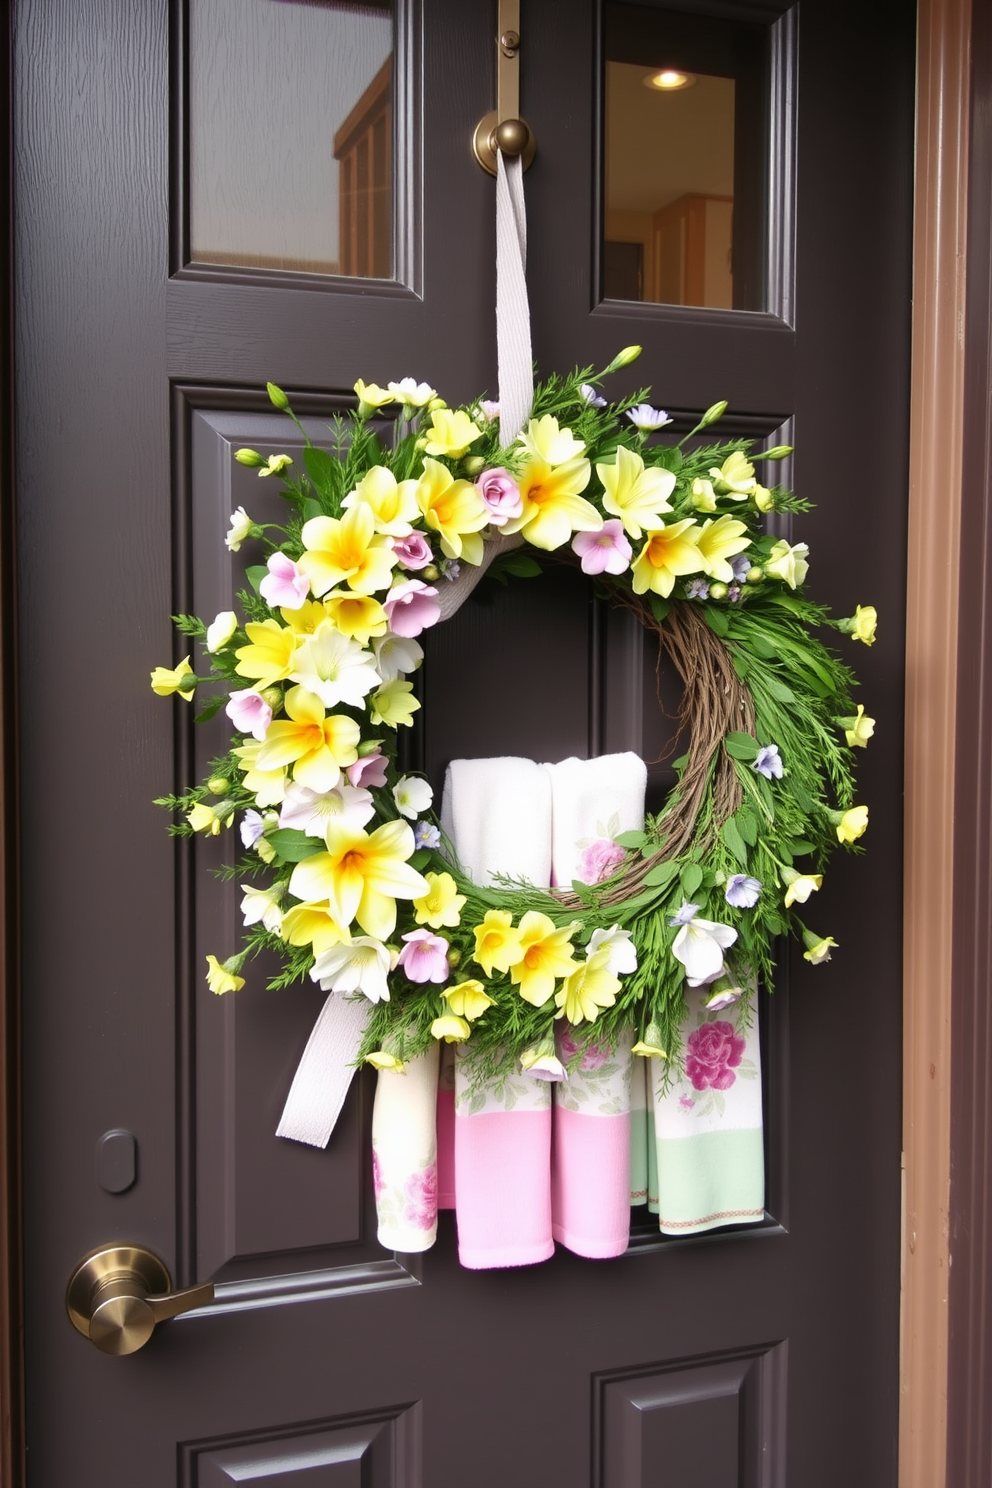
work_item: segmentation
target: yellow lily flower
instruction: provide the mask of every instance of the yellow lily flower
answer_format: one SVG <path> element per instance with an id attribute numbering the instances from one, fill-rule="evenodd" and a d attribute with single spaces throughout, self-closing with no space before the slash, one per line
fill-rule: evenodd
<path id="1" fill-rule="evenodd" d="M 360 735 L 359 724 L 344 714 L 325 715 L 324 706 L 320 699 L 301 686 L 295 686 L 285 694 L 285 707 L 288 719 L 271 722 L 257 758 L 258 766 L 264 770 L 293 764 L 293 779 L 317 792 L 329 791 L 338 784 L 342 768 L 355 762 Z"/>
<path id="2" fill-rule="evenodd" d="M 511 981 L 518 986 L 521 998 L 537 1007 L 542 1007 L 554 993 L 555 979 L 569 976 L 577 967 L 572 954 L 571 936 L 579 926 L 579 921 L 558 930 L 549 917 L 538 911 L 527 911 L 520 920 L 519 933 L 523 956 L 510 970 Z"/>
<path id="3" fill-rule="evenodd" d="M 597 464 L 596 470 L 606 493 L 603 502 L 605 510 L 620 518 L 626 533 L 639 540 L 644 528 L 655 529 L 660 525 L 661 515 L 673 511 L 668 499 L 675 487 L 676 477 L 672 472 L 658 467 L 646 468 L 641 456 L 623 446 L 618 446 L 614 464 Z"/>
<path id="4" fill-rule="evenodd" d="M 697 541 L 697 547 L 704 561 L 705 567 L 710 576 L 725 583 L 731 583 L 736 576 L 727 559 L 742 552 L 750 544 L 750 536 L 744 523 L 728 515 L 723 515 L 714 521 L 709 519 L 704 523 Z"/>
<path id="5" fill-rule="evenodd" d="M 376 384 L 366 384 L 362 379 L 358 379 L 353 386 L 359 401 L 359 413 L 361 417 L 367 417 L 377 408 L 394 401 L 392 393 Z"/>
<path id="6" fill-rule="evenodd" d="M 482 923 L 474 927 L 475 943 L 474 960 L 482 967 L 487 977 L 492 977 L 494 969 L 505 973 L 523 958 L 524 948 L 521 943 L 519 930 L 512 928 L 512 915 L 510 911 L 488 910 Z"/>
<path id="7" fill-rule="evenodd" d="M 787 868 L 782 871 L 782 882 L 786 889 L 784 900 L 785 907 L 789 907 L 795 902 L 806 903 L 813 892 L 819 890 L 822 884 L 822 875 L 809 875 L 799 874 L 795 869 Z"/>
<path id="8" fill-rule="evenodd" d="M 445 1015 L 435 1019 L 431 1026 L 431 1033 L 434 1038 L 439 1040 L 443 1038 L 447 1043 L 457 1043 L 466 1041 L 470 1037 L 471 1027 L 468 1021 L 462 1017 L 453 1015 Z"/>
<path id="9" fill-rule="evenodd" d="M 365 1056 L 365 1062 L 370 1064 L 378 1070 L 384 1070 L 399 1074 L 405 1074 L 406 1070 L 405 1063 L 396 1056 L 381 1049 L 372 1052 Z"/>
<path id="10" fill-rule="evenodd" d="M 555 466 L 534 455 L 524 467 L 518 482 L 523 504 L 522 514 L 506 523 L 501 530 L 505 535 L 521 532 L 529 544 L 550 552 L 564 545 L 575 531 L 598 531 L 603 525 L 602 517 L 595 507 L 579 494 L 588 486 L 591 469 L 588 459 L 580 458 Z"/>
<path id="11" fill-rule="evenodd" d="M 621 985 L 620 980 L 609 969 L 609 951 L 604 949 L 596 952 L 568 975 L 555 995 L 558 1017 L 564 1016 L 570 1024 L 576 1025 L 584 1021 L 595 1022 L 602 1010 L 613 1005 Z"/>
<path id="12" fill-rule="evenodd" d="M 737 500 L 746 499 L 753 491 L 755 484 L 755 475 L 754 468 L 742 451 L 733 451 L 719 468 L 711 468 L 709 473 L 718 495 L 729 495 Z"/>
<path id="13" fill-rule="evenodd" d="M 561 429 L 557 418 L 551 415 L 545 415 L 539 418 L 529 420 L 525 431 L 518 436 L 518 442 L 532 458 L 553 467 L 568 463 L 583 455 L 587 445 L 575 437 L 569 429 Z"/>
<path id="14" fill-rule="evenodd" d="M 804 930 L 803 939 L 807 949 L 804 953 L 804 958 L 814 966 L 831 960 L 831 952 L 833 948 L 838 948 L 838 943 L 831 937 L 818 937 L 815 932 Z"/>
<path id="15" fill-rule="evenodd" d="M 384 635 L 388 627 L 388 618 L 380 602 L 369 596 L 336 591 L 324 598 L 324 614 L 342 634 L 366 644 L 371 637 Z"/>
<path id="16" fill-rule="evenodd" d="M 782 579 L 790 588 L 794 589 L 805 580 L 809 566 L 807 560 L 809 549 L 806 543 L 791 545 L 786 540 L 779 540 L 773 547 L 763 566 L 766 574 Z"/>
<path id="17" fill-rule="evenodd" d="M 448 1004 L 449 1012 L 472 1021 L 480 1017 L 488 1007 L 494 1005 L 495 1000 L 486 993 L 482 983 L 474 979 L 470 979 L 444 990 L 441 994 Z"/>
<path id="18" fill-rule="evenodd" d="M 428 527 L 440 534 L 442 551 L 450 558 L 461 559 L 473 565 L 480 565 L 483 554 L 483 541 L 479 533 L 489 523 L 490 512 L 479 491 L 472 482 L 454 478 L 448 469 L 432 458 L 423 461 L 423 474 L 417 484 L 415 492 L 417 504 Z"/>
<path id="19" fill-rule="evenodd" d="M 845 730 L 845 738 L 849 747 L 866 747 L 868 741 L 873 735 L 876 721 L 865 713 L 863 705 L 858 704 L 856 716 L 837 720 Z"/>
<path id="20" fill-rule="evenodd" d="M 427 894 L 413 901 L 417 924 L 426 924 L 435 929 L 444 927 L 453 928 L 460 924 L 460 912 L 466 901 L 466 897 L 458 893 L 454 878 L 448 873 L 429 872 L 424 876 L 429 886 Z"/>
<path id="21" fill-rule="evenodd" d="M 374 515 L 375 532 L 398 537 L 409 536 L 419 511 L 416 499 L 416 482 L 411 480 L 397 482 L 394 475 L 387 467 L 373 466 L 354 489 L 343 499 L 342 506 L 346 509 L 364 503 Z"/>
<path id="22" fill-rule="evenodd" d="M 839 842 L 846 845 L 852 844 L 860 838 L 867 829 L 868 821 L 868 807 L 863 805 L 853 807 L 842 813 L 830 813 L 831 820 L 835 827 Z"/>
<path id="23" fill-rule="evenodd" d="M 860 641 L 869 646 L 873 644 L 876 636 L 877 612 L 874 606 L 865 606 L 857 605 L 855 615 L 844 625 L 844 629 L 848 628 L 852 638 Z"/>
<path id="24" fill-rule="evenodd" d="M 308 598 L 298 610 L 294 611 L 283 608 L 280 613 L 286 625 L 300 639 L 315 633 L 319 625 L 327 619 L 326 601 Z"/>
<path id="25" fill-rule="evenodd" d="M 415 849 L 413 832 L 406 822 L 393 819 L 379 827 L 370 835 L 359 829 L 350 829 L 332 821 L 328 826 L 325 841 L 328 850 L 298 862 L 290 880 L 289 893 L 304 901 L 328 901 L 331 916 L 342 926 L 349 927 L 355 919 L 368 935 L 384 941 L 396 927 L 396 898 L 412 900 L 423 896 L 429 887 L 422 875 L 407 864 Z"/>
<path id="26" fill-rule="evenodd" d="M 705 564 L 697 546 L 700 528 L 689 518 L 651 532 L 646 543 L 632 566 L 632 587 L 635 593 L 642 594 L 649 590 L 663 597 L 671 595 L 676 577 L 704 570 Z"/>
<path id="27" fill-rule="evenodd" d="M 343 582 L 356 593 L 367 595 L 388 588 L 396 561 L 395 553 L 384 537 L 375 535 L 375 517 L 372 509 L 366 502 L 358 502 L 347 510 L 342 518 L 314 517 L 304 524 L 301 535 L 306 550 L 298 561 L 298 568 L 309 577 L 313 591 L 319 597 Z"/>
<path id="28" fill-rule="evenodd" d="M 294 946 L 311 945 L 316 958 L 326 950 L 340 943 L 351 941 L 350 932 L 341 926 L 331 913 L 328 903 L 324 902 L 306 902 L 295 905 L 283 915 L 280 933 L 283 939 Z"/>
<path id="29" fill-rule="evenodd" d="M 206 959 L 208 966 L 207 981 L 209 990 L 219 995 L 232 991 L 240 990 L 245 984 L 244 978 L 234 974 L 228 970 L 227 963 L 221 965 L 213 955 L 207 955 Z"/>
<path id="30" fill-rule="evenodd" d="M 215 836 L 219 835 L 222 827 L 225 823 L 225 818 L 220 816 L 208 805 L 202 802 L 195 804 L 191 810 L 186 814 L 187 821 L 195 832 L 203 832 Z M 226 825 L 230 827 L 234 816 L 229 812 L 226 817 Z"/>
<path id="31" fill-rule="evenodd" d="M 245 628 L 249 644 L 236 650 L 235 654 L 238 659 L 236 671 L 239 676 L 257 680 L 258 688 L 264 688 L 288 677 L 294 666 L 294 658 L 298 637 L 292 630 L 286 629 L 273 619 L 260 622 L 249 622 Z"/>
<path id="32" fill-rule="evenodd" d="M 187 702 L 192 701 L 193 689 L 183 690 L 181 686 L 183 678 L 193 674 L 189 655 L 173 669 L 157 666 L 151 673 L 151 689 L 159 696 L 166 696 L 179 691 Z"/>
<path id="33" fill-rule="evenodd" d="M 383 724 L 389 727 L 411 726 L 413 713 L 421 708 L 421 703 L 413 695 L 413 683 L 399 679 L 395 679 L 381 686 L 371 697 L 371 721 L 373 725 Z"/>
<path id="34" fill-rule="evenodd" d="M 431 426 L 425 431 L 427 442 L 424 447 L 427 455 L 460 458 L 481 435 L 481 431 L 464 411 L 439 408 L 433 411 Z"/>
<path id="35" fill-rule="evenodd" d="M 232 751 L 239 760 L 238 768 L 246 772 L 243 783 L 246 789 L 255 796 L 257 806 L 263 808 L 278 805 L 284 800 L 286 789 L 286 769 L 262 771 L 257 766 L 258 754 L 262 746 L 260 741 L 252 740 Z"/>
<path id="36" fill-rule="evenodd" d="M 717 509 L 715 494 L 711 480 L 698 478 L 693 481 L 691 491 L 691 504 L 695 510 L 707 513 L 714 513 Z"/>

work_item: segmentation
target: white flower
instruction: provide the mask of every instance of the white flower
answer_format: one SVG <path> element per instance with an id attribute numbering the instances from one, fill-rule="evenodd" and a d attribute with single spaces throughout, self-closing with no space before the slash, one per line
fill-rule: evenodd
<path id="1" fill-rule="evenodd" d="M 264 832 L 265 824 L 263 817 L 259 812 L 253 809 L 248 809 L 245 813 L 240 826 L 240 833 L 243 846 L 248 849 L 255 845 Z"/>
<path id="2" fill-rule="evenodd" d="M 238 507 L 230 518 L 230 529 L 225 538 L 225 542 L 230 551 L 235 552 L 239 551 L 242 543 L 249 535 L 253 524 L 243 507 Z"/>
<path id="3" fill-rule="evenodd" d="M 657 409 L 647 404 L 640 404 L 627 411 L 627 417 L 640 431 L 649 432 L 665 426 L 672 422 L 666 411 Z"/>
<path id="4" fill-rule="evenodd" d="M 328 621 L 322 621 L 313 634 L 306 637 L 296 649 L 294 660 L 297 669 L 290 674 L 291 679 L 319 697 L 325 707 L 331 708 L 341 704 L 361 708 L 368 693 L 378 686 L 381 680 L 371 653 L 363 649 L 355 639 L 345 636 Z"/>
<path id="5" fill-rule="evenodd" d="M 429 809 L 433 800 L 433 789 L 426 780 L 415 776 L 403 776 L 393 788 L 392 794 L 397 807 L 401 814 L 411 820 L 417 819 L 420 813 Z"/>
<path id="6" fill-rule="evenodd" d="M 590 960 L 597 951 L 604 950 L 608 952 L 606 965 L 608 970 L 615 975 L 633 972 L 637 966 L 637 953 L 630 932 L 615 925 L 608 930 L 594 929 L 587 948 L 587 956 Z"/>
<path id="7" fill-rule="evenodd" d="M 805 580 L 809 565 L 807 561 L 809 551 L 808 544 L 800 543 L 792 546 L 783 539 L 775 544 L 763 566 L 766 574 L 782 579 L 790 588 L 794 589 Z"/>
<path id="8" fill-rule="evenodd" d="M 332 790 L 320 794 L 295 781 L 287 787 L 279 822 L 280 827 L 299 830 L 312 837 L 323 838 L 331 821 L 349 829 L 363 829 L 376 811 L 370 790 L 341 783 Z"/>
<path id="9" fill-rule="evenodd" d="M 211 625 L 207 628 L 205 642 L 207 651 L 213 653 L 224 647 L 231 638 L 237 628 L 238 623 L 236 614 L 232 610 L 218 613 Z"/>
<path id="10" fill-rule="evenodd" d="M 427 404 L 436 394 L 435 390 L 426 383 L 417 383 L 413 377 L 406 377 L 397 382 L 390 381 L 387 385 L 389 390 L 393 395 L 394 400 L 409 407 L 418 408 Z"/>
<path id="11" fill-rule="evenodd" d="M 389 1000 L 388 976 L 390 965 L 389 951 L 382 943 L 370 937 L 359 937 L 327 949 L 318 956 L 310 973 L 311 979 L 319 982 L 323 991 L 360 992 L 374 1003 Z"/>
<path id="12" fill-rule="evenodd" d="M 398 679 L 401 675 L 415 671 L 419 668 L 423 660 L 424 652 L 417 640 L 388 635 L 373 641 L 376 665 L 379 675 L 384 683 Z"/>
<path id="13" fill-rule="evenodd" d="M 685 967 L 687 979 L 690 986 L 706 985 L 716 979 L 723 970 L 723 951 L 733 945 L 737 938 L 737 931 L 729 926 L 699 918 L 694 916 L 681 925 L 672 946 L 672 953 Z"/>
<path id="14" fill-rule="evenodd" d="M 244 923 L 247 927 L 261 921 L 267 930 L 274 934 L 279 932 L 282 921 L 282 913 L 279 907 L 279 902 L 285 891 L 286 883 L 278 883 L 269 889 L 261 890 L 245 884 L 240 885 L 244 895 L 241 906 Z"/>

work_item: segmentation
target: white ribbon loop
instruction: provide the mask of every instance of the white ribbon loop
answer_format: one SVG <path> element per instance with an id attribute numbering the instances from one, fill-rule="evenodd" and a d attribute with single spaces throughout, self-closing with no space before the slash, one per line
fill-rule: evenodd
<path id="1" fill-rule="evenodd" d="M 523 168 L 520 156 L 507 158 L 497 149 L 496 218 L 496 304 L 498 383 L 501 444 L 506 448 L 516 437 L 531 412 L 533 400 L 533 364 L 529 307 L 526 283 L 526 220 L 523 186 Z"/>
<path id="2" fill-rule="evenodd" d="M 333 991 L 328 997 L 316 1021 L 294 1077 L 277 1130 L 276 1135 L 314 1146 L 325 1147 L 335 1126 L 355 1072 L 354 1065 L 370 1014 L 370 1004 L 365 998 L 349 999 Z"/>

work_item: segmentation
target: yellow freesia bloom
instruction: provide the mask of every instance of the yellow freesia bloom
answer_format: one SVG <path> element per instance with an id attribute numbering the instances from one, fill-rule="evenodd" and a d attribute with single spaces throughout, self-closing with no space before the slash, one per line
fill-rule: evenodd
<path id="1" fill-rule="evenodd" d="M 546 415 L 529 421 L 526 428 L 518 437 L 518 442 L 532 458 L 553 467 L 568 463 L 583 455 L 586 448 L 585 443 L 576 438 L 569 429 L 561 429 L 557 418 L 551 415 Z"/>
<path id="2" fill-rule="evenodd" d="M 621 984 L 619 979 L 609 969 L 609 950 L 605 948 L 596 952 L 567 976 L 555 996 L 559 1017 L 564 1016 L 570 1024 L 575 1025 L 584 1021 L 595 1022 L 602 1010 L 613 1005 Z"/>
<path id="3" fill-rule="evenodd" d="M 280 613 L 286 625 L 300 639 L 315 633 L 319 625 L 325 621 L 328 617 L 324 602 L 316 599 L 307 599 L 298 610 L 281 609 Z"/>
<path id="4" fill-rule="evenodd" d="M 332 915 L 341 926 L 349 927 L 355 919 L 368 935 L 384 941 L 396 927 L 396 898 L 412 900 L 423 896 L 429 887 L 422 875 L 407 864 L 415 849 L 413 832 L 406 822 L 394 819 L 379 827 L 370 835 L 359 829 L 349 829 L 333 821 L 329 823 L 325 838 L 327 850 L 298 862 L 290 879 L 289 892 L 304 901 L 327 901 Z"/>
<path id="5" fill-rule="evenodd" d="M 239 760 L 239 769 L 245 771 L 243 785 L 255 796 L 257 806 L 263 808 L 278 805 L 284 800 L 286 789 L 286 769 L 262 771 L 257 766 L 258 754 L 262 746 L 261 742 L 252 740 L 232 750 Z"/>
<path id="6" fill-rule="evenodd" d="M 659 1044 L 646 1041 L 639 1040 L 632 1047 L 631 1051 L 633 1055 L 649 1058 L 656 1058 L 667 1059 L 667 1053 Z"/>
<path id="7" fill-rule="evenodd" d="M 288 677 L 294 666 L 294 658 L 298 637 L 292 630 L 286 629 L 273 619 L 260 622 L 249 622 L 245 628 L 249 644 L 236 650 L 238 661 L 236 672 L 240 676 L 256 680 L 258 688 L 264 688 Z"/>
<path id="8" fill-rule="evenodd" d="M 746 524 L 728 515 L 723 515 L 714 521 L 709 519 L 704 523 L 697 541 L 697 547 L 704 561 L 705 569 L 712 578 L 729 584 L 734 578 L 734 572 L 727 559 L 740 553 L 749 545 L 750 539 Z"/>
<path id="9" fill-rule="evenodd" d="M 414 901 L 415 919 L 418 924 L 426 924 L 435 929 L 457 927 L 460 922 L 460 912 L 466 901 L 465 896 L 458 893 L 454 878 L 448 873 L 429 872 L 424 876 L 429 886 L 428 893 Z"/>
<path id="10" fill-rule="evenodd" d="M 295 905 L 283 915 L 280 933 L 283 939 L 294 946 L 311 945 L 315 957 L 339 943 L 351 941 L 350 932 L 341 926 L 331 913 L 328 903 L 324 902 L 307 902 Z"/>
<path id="11" fill-rule="evenodd" d="M 814 965 L 830 961 L 832 948 L 838 948 L 838 943 L 831 937 L 817 937 L 815 932 L 806 931 L 803 936 L 804 942 L 808 948 L 804 953 L 804 958 Z"/>
<path id="12" fill-rule="evenodd" d="M 482 432 L 464 411 L 440 408 L 433 410 L 431 426 L 426 430 L 427 443 L 424 447 L 428 455 L 457 458 L 465 454 L 472 444 L 480 437 Z"/>
<path id="13" fill-rule="evenodd" d="M 697 546 L 700 528 L 689 518 L 648 533 L 648 539 L 632 567 L 632 587 L 635 593 L 642 594 L 649 590 L 663 597 L 671 595 L 676 577 L 704 570 L 705 564 Z"/>
<path id="14" fill-rule="evenodd" d="M 521 532 L 528 543 L 549 552 L 564 545 L 575 531 L 598 531 L 603 525 L 602 517 L 595 507 L 579 494 L 588 486 L 591 469 L 588 459 L 579 458 L 554 466 L 534 455 L 524 467 L 518 481 L 523 504 L 522 515 L 509 521 L 501 529 L 505 535 Z"/>
<path id="15" fill-rule="evenodd" d="M 512 928 L 512 915 L 510 911 L 488 910 L 482 923 L 474 927 L 475 943 L 474 960 L 481 966 L 488 977 L 492 977 L 494 969 L 505 973 L 523 958 L 524 949 L 521 943 L 519 930 Z"/>
<path id="16" fill-rule="evenodd" d="M 643 529 L 654 529 L 661 525 L 661 515 L 673 511 L 668 499 L 677 483 L 673 472 L 657 467 L 646 468 L 641 456 L 623 446 L 618 446 L 614 464 L 597 464 L 596 470 L 606 493 L 603 502 L 605 510 L 620 518 L 626 533 L 639 540 Z"/>
<path id="17" fill-rule="evenodd" d="M 225 823 L 225 819 L 220 816 L 208 805 L 202 802 L 194 805 L 192 809 L 186 814 L 187 821 L 195 832 L 203 832 L 215 836 L 219 835 L 222 827 Z M 226 824 L 229 828 L 234 816 L 229 813 L 226 818 Z"/>
<path id="18" fill-rule="evenodd" d="M 189 655 L 173 669 L 157 666 L 151 673 L 151 689 L 159 696 L 166 696 L 179 691 L 187 702 L 192 699 L 193 689 L 181 690 L 182 678 L 193 674 L 193 669 L 190 664 Z"/>
<path id="19" fill-rule="evenodd" d="M 867 742 L 873 735 L 876 721 L 865 713 L 863 705 L 858 704 L 856 717 L 839 720 L 845 731 L 846 741 L 849 747 L 866 747 Z"/>
<path id="20" fill-rule="evenodd" d="M 822 875 L 803 875 L 792 869 L 785 869 L 782 874 L 783 882 L 786 888 L 784 903 L 786 907 L 790 907 L 794 902 L 806 903 L 813 892 L 819 890 L 822 884 Z"/>
<path id="21" fill-rule="evenodd" d="M 371 721 L 373 725 L 383 724 L 389 727 L 411 726 L 413 713 L 421 708 L 421 703 L 413 695 L 413 683 L 400 679 L 395 679 L 381 686 L 371 697 Z"/>
<path id="22" fill-rule="evenodd" d="M 449 1012 L 472 1021 L 480 1017 L 488 1007 L 494 1005 L 494 999 L 489 997 L 480 981 L 472 978 L 445 990 L 441 994 L 448 1004 Z"/>
<path id="23" fill-rule="evenodd" d="M 450 558 L 461 559 L 473 565 L 480 565 L 483 555 L 483 540 L 479 534 L 489 521 L 489 510 L 476 486 L 467 480 L 456 480 L 448 469 L 432 458 L 423 461 L 423 473 L 415 488 L 416 501 L 427 526 L 440 534 L 442 551 Z"/>
<path id="24" fill-rule="evenodd" d="M 863 805 L 851 808 L 846 811 L 834 822 L 839 842 L 846 845 L 852 844 L 860 838 L 867 829 L 868 821 L 868 807 Z"/>
<path id="25" fill-rule="evenodd" d="M 409 536 L 419 511 L 416 499 L 416 482 L 411 480 L 397 482 L 394 475 L 387 467 L 373 466 L 354 489 L 343 499 L 342 506 L 347 509 L 364 502 L 373 514 L 376 532 L 397 537 Z"/>
<path id="26" fill-rule="evenodd" d="M 877 612 L 874 606 L 863 606 L 857 605 L 853 619 L 851 634 L 853 638 L 860 641 L 869 646 L 874 643 L 876 633 L 877 617 Z"/>
<path id="27" fill-rule="evenodd" d="M 366 384 L 362 379 L 358 379 L 353 386 L 360 403 L 359 413 L 365 416 L 376 408 L 394 401 L 392 393 L 376 384 Z"/>
<path id="28" fill-rule="evenodd" d="M 350 507 L 340 519 L 322 516 L 313 518 L 304 524 L 301 535 L 306 550 L 298 561 L 298 568 L 309 577 L 313 591 L 319 597 L 343 582 L 356 593 L 369 595 L 389 587 L 397 556 L 386 538 L 375 534 L 375 517 L 371 507 L 363 501 Z"/>
<path id="29" fill-rule="evenodd" d="M 775 506 L 775 499 L 772 491 L 756 482 L 750 497 L 757 510 L 763 513 L 771 512 Z"/>
<path id="30" fill-rule="evenodd" d="M 691 505 L 698 511 L 710 513 L 717 511 L 716 499 L 712 483 L 709 479 L 698 478 L 693 480 L 691 491 Z"/>
<path id="31" fill-rule="evenodd" d="M 258 766 L 264 770 L 293 764 L 293 779 L 317 792 L 329 791 L 338 784 L 342 768 L 355 762 L 360 735 L 359 724 L 345 714 L 325 715 L 324 705 L 318 697 L 301 686 L 295 686 L 285 694 L 285 708 L 288 718 L 271 722 L 257 758 Z"/>
<path id="32" fill-rule="evenodd" d="M 336 591 L 324 598 L 324 614 L 342 634 L 366 645 L 371 637 L 384 635 L 388 627 L 388 619 L 380 602 L 369 596 Z"/>
<path id="33" fill-rule="evenodd" d="M 753 491 L 755 484 L 755 475 L 754 468 L 742 451 L 734 451 L 729 455 L 720 468 L 711 468 L 709 474 L 714 483 L 717 494 L 731 496 L 737 500 L 746 499 Z"/>
<path id="34" fill-rule="evenodd" d="M 439 1040 L 443 1038 L 448 1043 L 464 1042 L 470 1037 L 471 1027 L 468 1021 L 462 1017 L 449 1014 L 436 1018 L 431 1025 L 431 1033 L 434 1038 Z"/>
<path id="35" fill-rule="evenodd" d="M 372 1052 L 365 1056 L 365 1062 L 370 1064 L 378 1070 L 384 1070 L 399 1074 L 405 1074 L 406 1070 L 405 1063 L 396 1056 L 381 1049 Z"/>
<path id="36" fill-rule="evenodd" d="M 226 965 L 221 965 L 213 955 L 207 955 L 208 972 L 206 979 L 210 990 L 219 995 L 232 991 L 236 991 L 246 985 L 243 978 L 228 971 Z"/>
<path id="37" fill-rule="evenodd" d="M 511 982 L 518 985 L 521 998 L 537 1007 L 543 1006 L 553 994 L 555 979 L 569 976 L 576 968 L 570 941 L 578 922 L 558 929 L 549 917 L 538 911 L 527 911 L 520 920 L 519 933 L 523 956 L 510 969 Z"/>
<path id="38" fill-rule="evenodd" d="M 763 566 L 766 574 L 782 579 L 790 588 L 794 589 L 805 580 L 809 566 L 807 560 L 809 549 L 806 543 L 791 545 L 786 540 L 779 540 L 773 547 Z"/>

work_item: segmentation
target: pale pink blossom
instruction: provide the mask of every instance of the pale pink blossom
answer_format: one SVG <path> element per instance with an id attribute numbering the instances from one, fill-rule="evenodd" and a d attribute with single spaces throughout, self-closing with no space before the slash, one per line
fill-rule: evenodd
<path id="1" fill-rule="evenodd" d="M 327 792 L 318 793 L 294 780 L 287 788 L 279 819 L 279 827 L 299 830 L 310 836 L 323 839 L 330 821 L 348 828 L 360 829 L 365 827 L 375 813 L 373 798 L 369 790 L 342 784 Z"/>
<path id="2" fill-rule="evenodd" d="M 581 558 L 581 568 L 586 574 L 595 575 L 605 572 L 619 574 L 627 570 L 632 556 L 632 547 L 624 533 L 620 519 L 608 519 L 598 531 L 576 533 L 572 543 L 572 549 Z"/>
<path id="3" fill-rule="evenodd" d="M 503 526 L 507 521 L 521 516 L 523 511 L 523 502 L 519 488 L 513 476 L 505 468 L 495 467 L 483 472 L 475 483 L 489 511 L 489 519 L 492 526 Z"/>
<path id="4" fill-rule="evenodd" d="M 422 533 L 414 531 L 405 537 L 392 539 L 392 544 L 399 566 L 408 570 L 421 570 L 433 561 L 433 555 L 430 545 Z"/>
<path id="5" fill-rule="evenodd" d="M 586 846 L 580 854 L 577 876 L 583 883 L 596 884 L 611 876 L 612 872 L 627 858 L 626 850 L 618 844 L 609 839 L 599 839 Z"/>
<path id="6" fill-rule="evenodd" d="M 437 598 L 437 589 L 416 579 L 404 580 L 391 590 L 383 605 L 391 632 L 402 637 L 412 638 L 421 634 L 423 630 L 435 624 L 440 617 L 440 604 Z"/>
<path id="7" fill-rule="evenodd" d="M 249 733 L 259 741 L 264 741 L 268 727 L 272 719 L 272 710 L 260 693 L 253 689 L 232 691 L 225 709 L 226 714 L 240 732 Z"/>
<path id="8" fill-rule="evenodd" d="M 259 593 L 273 608 L 300 609 L 308 596 L 310 588 L 310 580 L 285 553 L 278 551 L 271 554 L 267 562 L 268 573 L 259 585 Z"/>
<path id="9" fill-rule="evenodd" d="M 346 771 L 349 780 L 352 786 L 369 788 L 382 787 L 386 785 L 385 758 L 378 749 L 356 760 Z"/>
<path id="10" fill-rule="evenodd" d="M 429 930 L 419 929 L 402 936 L 405 945 L 398 958 L 398 965 L 403 968 L 409 980 L 419 983 L 442 983 L 447 979 L 449 972 L 448 943 L 442 936 L 433 935 Z"/>

